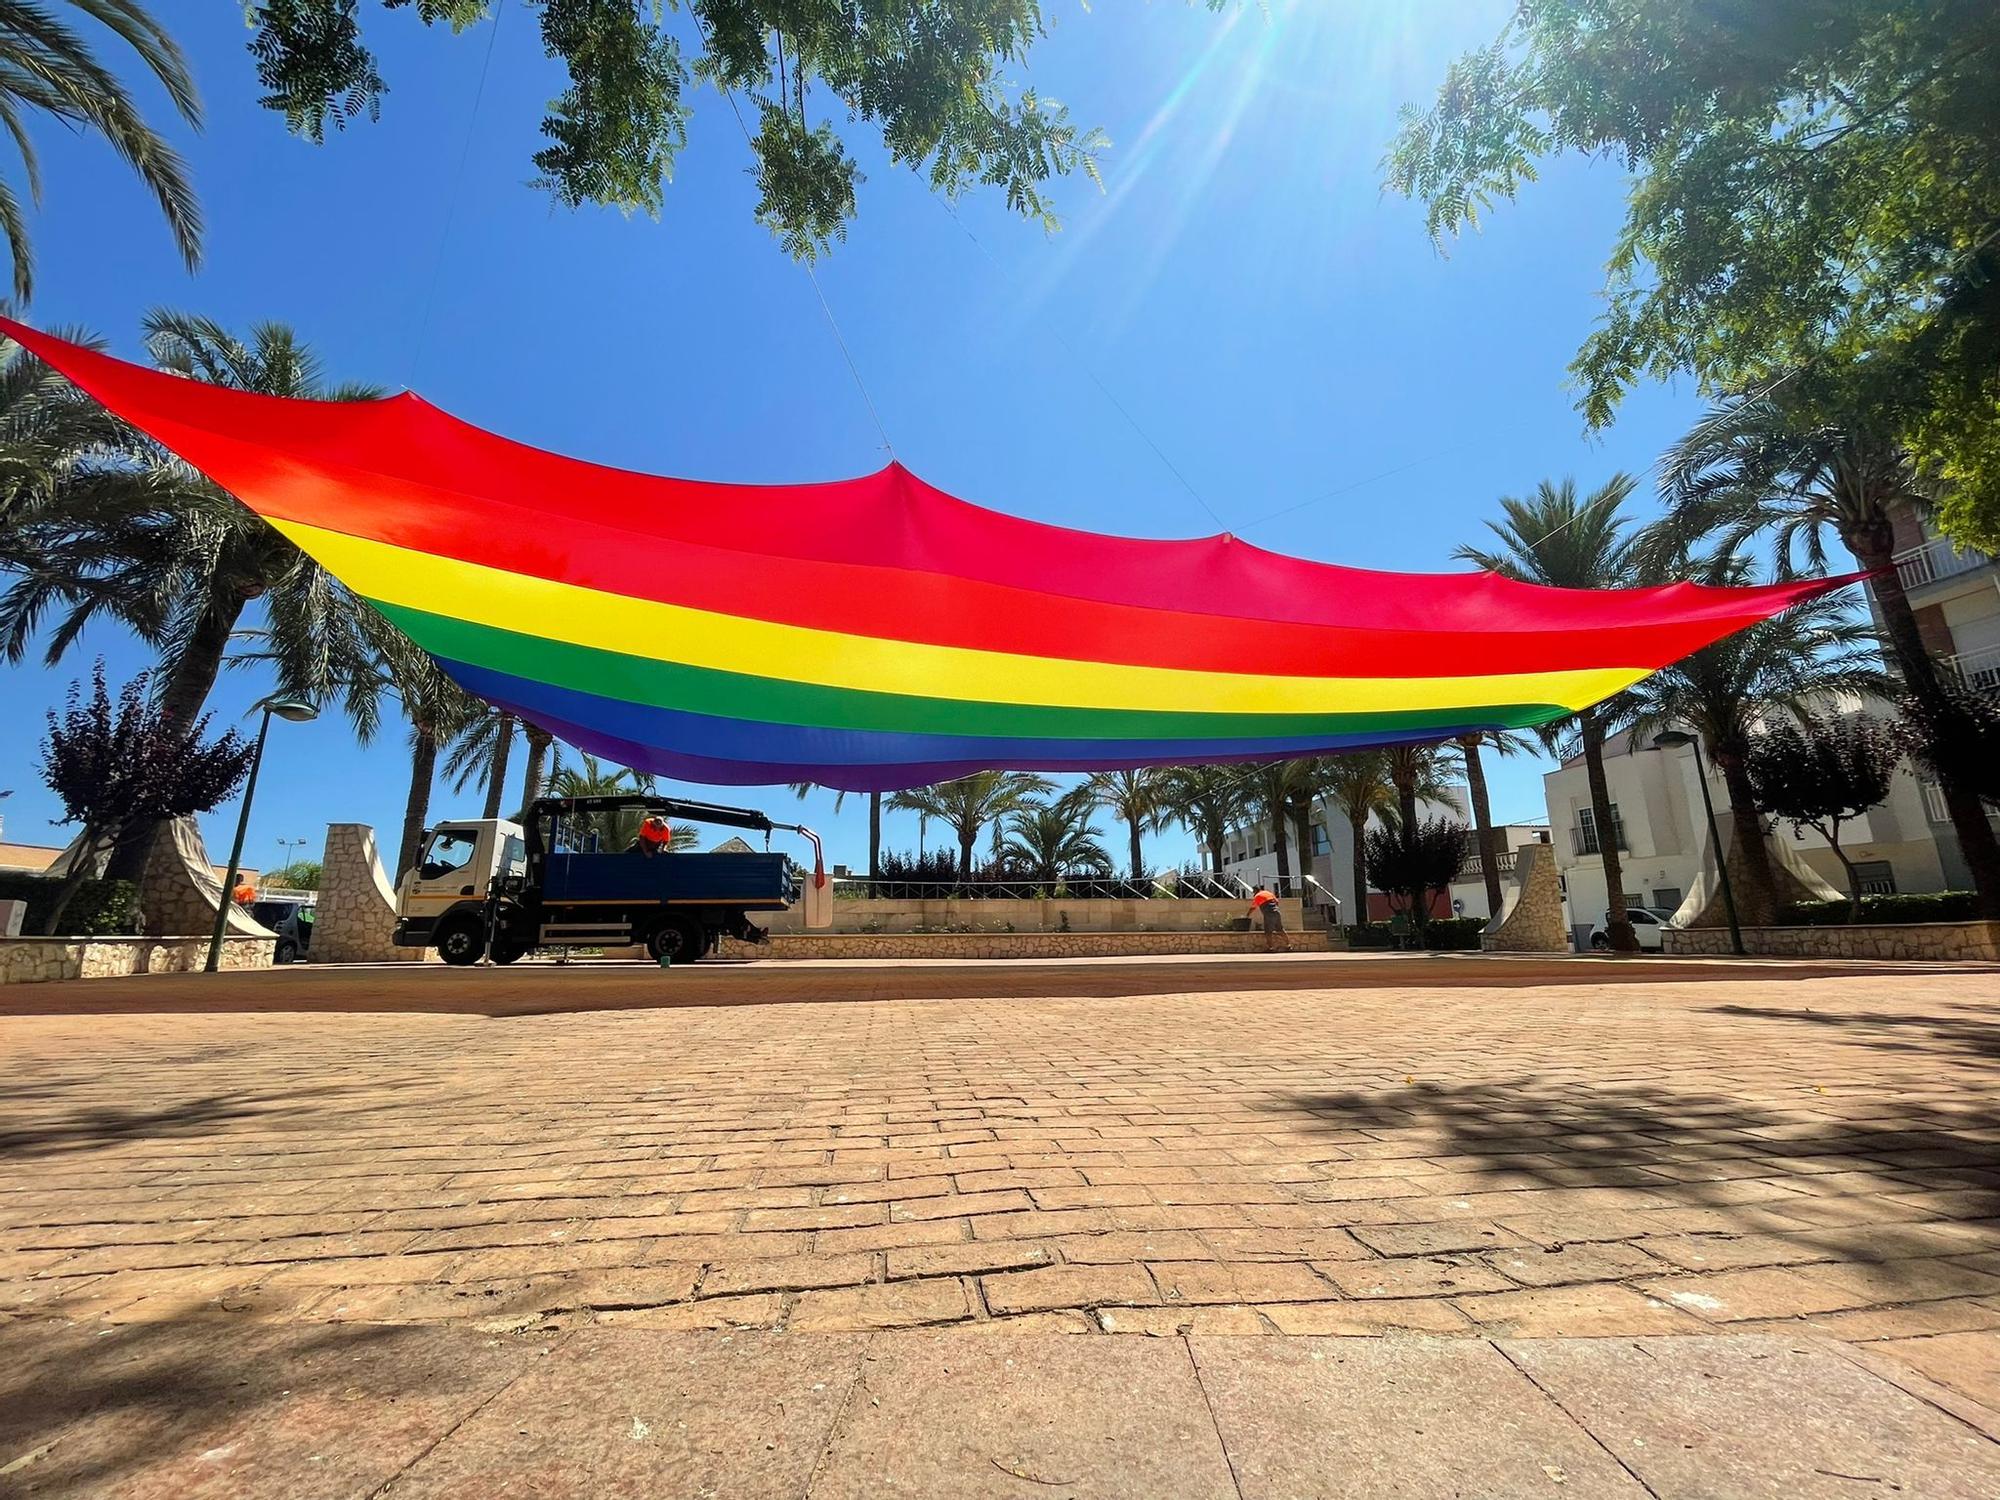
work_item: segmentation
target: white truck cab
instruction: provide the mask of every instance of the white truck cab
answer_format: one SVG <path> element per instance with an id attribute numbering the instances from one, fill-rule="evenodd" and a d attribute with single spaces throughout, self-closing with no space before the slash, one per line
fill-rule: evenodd
<path id="1" fill-rule="evenodd" d="M 405 873 L 397 889 L 397 917 L 435 918 L 465 900 L 484 901 L 496 874 L 524 876 L 527 868 L 525 832 L 519 824 L 504 820 L 466 820 L 440 823 L 428 831 L 415 865 Z"/>

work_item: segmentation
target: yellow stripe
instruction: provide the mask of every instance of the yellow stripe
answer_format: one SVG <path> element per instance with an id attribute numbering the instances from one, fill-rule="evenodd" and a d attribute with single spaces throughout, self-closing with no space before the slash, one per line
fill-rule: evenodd
<path id="1" fill-rule="evenodd" d="M 1354 713 L 1520 703 L 1550 703 L 1581 709 L 1647 676 L 1647 668 L 1614 667 L 1485 676 L 1386 678 L 1309 678 L 1223 673 L 1040 657 L 844 634 L 693 609 L 508 572 L 275 518 L 270 522 L 352 588 L 375 599 L 518 632 L 713 669 L 845 689 L 989 702 L 1073 707 L 1252 713 Z"/>

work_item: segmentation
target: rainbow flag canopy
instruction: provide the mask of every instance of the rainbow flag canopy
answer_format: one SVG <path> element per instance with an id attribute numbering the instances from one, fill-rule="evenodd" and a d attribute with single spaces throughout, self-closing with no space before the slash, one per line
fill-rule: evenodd
<path id="1" fill-rule="evenodd" d="M 1618 591 L 1550 589 L 1487 574 L 1400 574 L 1329 565 L 1275 554 L 1226 535 L 1177 542 L 1116 537 L 1030 522 L 956 499 L 895 464 L 860 479 L 756 487 L 638 475 L 539 451 L 469 426 L 412 394 L 359 403 L 300 402 L 247 394 L 143 369 L 0 320 L 0 326 L 112 410 L 232 493 L 405 631 L 469 691 L 590 752 L 660 775 L 716 784 L 810 781 L 853 790 L 898 789 L 993 767 L 1062 771 L 1273 759 L 1542 724 L 1606 698 L 1655 670 L 1833 584 L 1823 580 L 1724 590 L 1688 584 Z"/>

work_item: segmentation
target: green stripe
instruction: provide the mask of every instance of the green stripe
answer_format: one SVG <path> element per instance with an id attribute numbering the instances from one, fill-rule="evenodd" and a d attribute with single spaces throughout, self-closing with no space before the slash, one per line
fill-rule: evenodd
<path id="1" fill-rule="evenodd" d="M 944 699 L 830 687 L 677 664 L 509 631 L 378 601 L 370 601 L 421 646 L 441 657 L 637 704 L 770 723 L 838 729 L 1024 738 L 1119 739 L 1232 739 L 1355 734 L 1476 725 L 1529 728 L 1569 712 L 1558 705 L 1531 704 L 1333 714 L 1260 714 L 1081 708 Z"/>

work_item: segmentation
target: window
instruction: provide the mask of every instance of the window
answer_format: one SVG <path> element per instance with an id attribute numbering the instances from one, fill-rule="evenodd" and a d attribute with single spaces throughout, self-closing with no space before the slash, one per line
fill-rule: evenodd
<path id="1" fill-rule="evenodd" d="M 1324 824 L 1316 823 L 1312 825 L 1312 851 L 1315 856 L 1329 855 L 1331 851 L 1329 838 Z"/>
<path id="2" fill-rule="evenodd" d="M 1264 846 L 1260 843 L 1254 846 L 1249 857 L 1253 859 L 1262 857 L 1265 851 Z"/>
<path id="3" fill-rule="evenodd" d="M 420 878 L 426 880 L 441 879 L 460 871 L 470 864 L 476 848 L 476 835 L 468 830 L 443 829 L 435 833 L 419 865 Z"/>
<path id="4" fill-rule="evenodd" d="M 1578 823 L 1573 833 L 1574 852 L 1581 854 L 1596 854 L 1602 852 L 1603 845 L 1592 807 L 1584 806 L 1578 809 Z M 1610 806 L 1611 834 L 1615 847 L 1621 850 L 1628 848 L 1618 806 L 1614 803 Z M 1628 895 L 1628 902 L 1636 899 Z"/>
<path id="5" fill-rule="evenodd" d="M 1854 872 L 1857 886 L 1863 895 L 1896 895 L 1897 887 L 1892 866 L 1888 861 L 1855 862 Z"/>
<path id="6" fill-rule="evenodd" d="M 508 835 L 503 839 L 500 861 L 500 867 L 510 875 L 526 875 L 526 854 L 524 838 L 517 835 Z"/>
<path id="7" fill-rule="evenodd" d="M 1663 887 L 1653 889 L 1651 905 L 1656 909 L 1671 913 L 1678 910 L 1684 899 L 1683 893 L 1679 888 Z"/>

